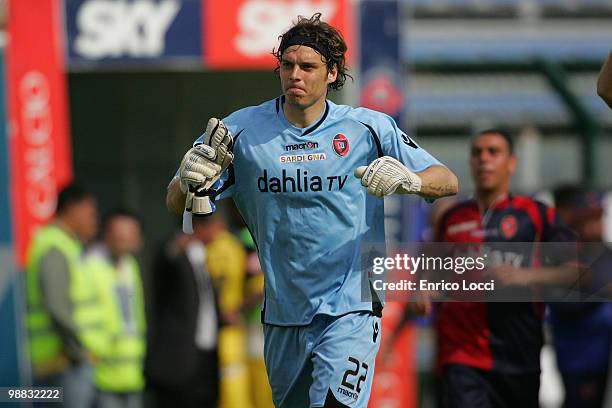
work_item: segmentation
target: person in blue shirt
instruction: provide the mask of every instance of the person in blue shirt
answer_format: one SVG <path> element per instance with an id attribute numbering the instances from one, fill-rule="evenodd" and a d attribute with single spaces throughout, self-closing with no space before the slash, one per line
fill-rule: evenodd
<path id="1" fill-rule="evenodd" d="M 348 76 L 345 61 L 346 45 L 340 33 L 317 14 L 309 18 L 301 17 L 281 38 L 276 52 L 282 95 L 261 105 L 238 110 L 222 120 L 211 119 L 205 132 L 184 157 L 176 177 L 170 183 L 166 200 L 169 211 L 178 215 L 184 211 L 187 194 L 212 185 L 208 192 L 213 200 L 232 197 L 255 241 L 265 277 L 265 293 L 262 315 L 265 338 L 265 359 L 275 405 L 279 407 L 367 407 L 380 338 L 381 301 L 370 296 L 370 287 L 362 290 L 361 245 L 384 242 L 383 196 L 395 193 L 414 194 L 431 199 L 458 193 L 457 177 L 403 132 L 389 116 L 367 109 L 334 104 L 326 98 L 328 91 L 340 89 Z"/>
<path id="2" fill-rule="evenodd" d="M 581 285 L 585 298 L 593 296 L 590 301 L 549 303 L 549 314 L 558 366 L 565 388 L 564 408 L 599 408 L 605 406 L 606 393 L 610 393 L 608 383 L 610 360 L 612 353 L 612 303 L 607 301 L 605 287 L 610 283 L 612 275 L 612 251 L 603 244 L 603 197 L 595 190 L 571 184 L 558 186 L 554 191 L 555 204 L 559 215 L 564 223 L 575 232 L 582 245 L 579 254 L 579 260 L 590 267 L 587 282 Z"/>

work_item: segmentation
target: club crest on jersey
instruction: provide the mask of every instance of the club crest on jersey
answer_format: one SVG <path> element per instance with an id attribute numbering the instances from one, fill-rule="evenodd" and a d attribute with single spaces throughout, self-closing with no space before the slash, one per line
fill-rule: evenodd
<path id="1" fill-rule="evenodd" d="M 500 225 L 500 229 L 501 233 L 504 238 L 509 239 L 513 238 L 516 234 L 518 230 L 518 223 L 516 217 L 513 215 L 507 215 L 502 218 Z"/>
<path id="2" fill-rule="evenodd" d="M 347 155 L 350 149 L 349 142 L 345 135 L 341 134 L 337 134 L 333 139 L 332 141 L 332 145 L 335 152 L 338 156 L 343 157 Z"/>

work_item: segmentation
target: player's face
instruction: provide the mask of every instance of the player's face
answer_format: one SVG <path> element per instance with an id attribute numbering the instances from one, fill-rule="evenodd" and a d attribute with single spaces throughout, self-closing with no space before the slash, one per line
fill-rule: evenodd
<path id="1" fill-rule="evenodd" d="M 313 49 L 307 46 L 301 45 L 294 45 L 286 49 L 282 56 L 279 71 L 282 89 L 288 104 L 301 109 L 305 109 L 316 104 L 325 98 L 327 91 L 327 86 L 336 80 L 337 72 L 335 68 L 331 71 L 328 70 L 323 57 Z"/>
<path id="2" fill-rule="evenodd" d="M 516 167 L 516 157 L 511 153 L 507 142 L 501 135 L 494 133 L 487 133 L 477 137 L 472 143 L 470 164 L 473 178 L 478 190 L 487 191 L 491 191 L 508 188 L 511 177 Z"/>

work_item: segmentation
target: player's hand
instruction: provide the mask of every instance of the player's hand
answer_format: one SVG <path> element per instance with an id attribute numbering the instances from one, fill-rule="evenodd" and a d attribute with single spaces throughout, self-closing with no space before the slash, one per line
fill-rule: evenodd
<path id="1" fill-rule="evenodd" d="M 216 118 L 211 118 L 208 122 L 206 130 L 203 136 L 204 145 L 209 146 L 213 149 L 215 153 L 214 162 L 220 166 L 222 172 L 230 165 L 234 157 L 231 149 L 233 142 L 232 136 L 223 122 Z"/>
<path id="2" fill-rule="evenodd" d="M 179 170 L 180 184 L 181 190 L 184 193 L 188 192 L 190 186 L 195 190 L 208 189 L 220 176 L 223 172 L 231 163 L 234 157 L 231 148 L 233 141 L 231 134 L 221 120 L 212 117 L 208 122 L 206 130 L 203 136 L 203 143 L 194 147 L 187 152 L 183 159 Z"/>
<path id="3" fill-rule="evenodd" d="M 377 197 L 383 197 L 395 193 L 400 188 L 398 192 L 415 194 L 421 192 L 421 178 L 407 168 L 399 161 L 389 156 L 384 156 L 375 160 L 367 166 L 361 166 L 356 169 L 354 173 L 355 177 L 361 179 L 361 184 L 366 187 L 369 193 Z"/>
<path id="4" fill-rule="evenodd" d="M 191 148 L 184 156 L 179 167 L 180 188 L 183 193 L 187 193 L 191 189 L 191 190 L 207 184 L 211 184 L 221 175 L 222 167 L 214 161 L 217 152 L 211 147 L 203 144 Z"/>

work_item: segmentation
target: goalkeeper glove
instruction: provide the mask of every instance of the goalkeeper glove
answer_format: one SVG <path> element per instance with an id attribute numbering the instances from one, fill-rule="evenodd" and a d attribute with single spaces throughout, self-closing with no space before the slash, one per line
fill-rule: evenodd
<path id="1" fill-rule="evenodd" d="M 377 197 L 387 196 L 396 192 L 400 193 L 415 194 L 421 192 L 421 178 L 407 168 L 399 161 L 389 156 L 384 156 L 375 160 L 367 166 L 361 166 L 356 169 L 354 175 L 361 180 L 361 184 L 366 187 L 369 193 Z"/>
<path id="2" fill-rule="evenodd" d="M 204 145 L 209 146 L 214 149 L 215 153 L 214 162 L 220 166 L 221 166 L 221 174 L 230 165 L 234 157 L 231 149 L 233 142 L 232 136 L 222 121 L 216 118 L 211 118 L 208 123 L 206 130 L 203 136 L 203 141 Z"/>
<path id="3" fill-rule="evenodd" d="M 180 186 L 182 192 L 186 193 L 198 187 L 208 184 L 221 174 L 221 166 L 215 163 L 214 160 L 216 153 L 212 147 L 205 145 L 197 145 L 189 150 L 184 156 L 179 168 Z"/>
<path id="4" fill-rule="evenodd" d="M 230 150 L 233 142 L 231 135 L 221 120 L 212 117 L 208 122 L 206 130 L 202 138 L 203 143 L 194 147 L 187 152 L 184 157 L 179 168 L 180 185 L 182 193 L 187 193 L 190 189 L 199 191 L 209 189 L 231 163 L 233 159 L 233 154 Z"/>

